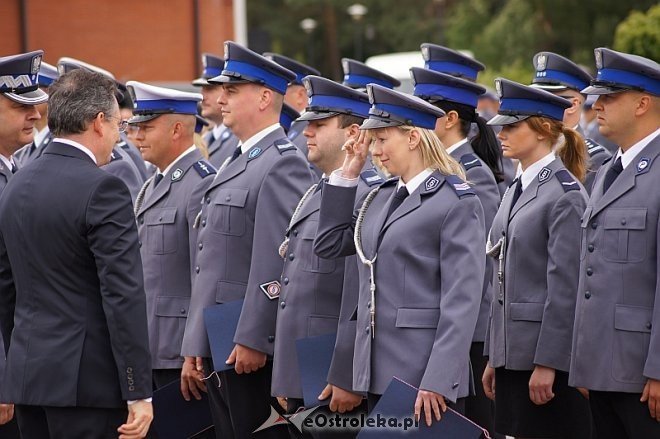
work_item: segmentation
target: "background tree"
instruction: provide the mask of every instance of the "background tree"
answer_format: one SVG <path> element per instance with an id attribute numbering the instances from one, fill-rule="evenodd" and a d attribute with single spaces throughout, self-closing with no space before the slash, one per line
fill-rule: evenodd
<path id="1" fill-rule="evenodd" d="M 632 11 L 625 20 L 617 26 L 614 39 L 614 49 L 620 51 L 631 53 L 646 57 L 655 60 L 656 62 L 660 60 L 660 4 L 652 7 L 645 13 L 637 11 Z"/>

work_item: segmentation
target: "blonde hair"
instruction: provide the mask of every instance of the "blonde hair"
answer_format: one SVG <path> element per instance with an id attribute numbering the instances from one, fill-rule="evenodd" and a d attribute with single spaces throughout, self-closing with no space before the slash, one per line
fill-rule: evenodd
<path id="1" fill-rule="evenodd" d="M 194 139 L 194 144 L 200 151 L 203 157 L 207 160 L 208 160 L 209 156 L 208 147 L 205 140 L 204 139 L 201 134 L 195 132 L 193 137 Z"/>

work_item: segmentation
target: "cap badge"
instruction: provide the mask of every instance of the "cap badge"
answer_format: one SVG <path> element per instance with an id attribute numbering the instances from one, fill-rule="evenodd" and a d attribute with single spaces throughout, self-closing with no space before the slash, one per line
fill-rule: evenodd
<path id="1" fill-rule="evenodd" d="M 501 82 L 500 80 L 496 80 L 495 83 L 496 91 L 500 98 L 501 96 L 502 98 L 502 89 Z"/>
<path id="2" fill-rule="evenodd" d="M 34 74 L 38 73 L 38 72 L 40 68 L 42 58 L 41 55 L 40 55 L 33 57 L 32 64 L 31 73 Z"/>
<path id="3" fill-rule="evenodd" d="M 539 55 L 537 59 L 537 71 L 541 71 L 546 69 L 547 59 L 546 55 Z"/>
<path id="4" fill-rule="evenodd" d="M 603 68 L 603 65 L 602 54 L 600 50 L 595 50 L 595 60 L 597 69 L 599 69 L 599 70 Z"/>

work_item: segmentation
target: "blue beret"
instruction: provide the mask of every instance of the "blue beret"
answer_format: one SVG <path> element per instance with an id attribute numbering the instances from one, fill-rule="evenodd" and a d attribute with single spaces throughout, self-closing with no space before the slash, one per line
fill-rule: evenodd
<path id="1" fill-rule="evenodd" d="M 485 66 L 478 61 L 462 53 L 446 47 L 429 43 L 424 43 L 420 46 L 425 63 L 425 67 L 428 69 L 471 80 L 476 81 L 478 73 L 484 70 Z"/>
<path id="2" fill-rule="evenodd" d="M 317 76 L 308 76 L 303 81 L 307 91 L 308 99 L 308 105 L 305 111 L 300 118 L 302 120 L 314 120 L 328 118 L 340 114 L 346 114 L 356 116 L 362 118 L 368 118 L 370 106 L 368 95 L 362 92 L 337 83 L 328 79 Z"/>
<path id="3" fill-rule="evenodd" d="M 361 129 L 371 129 L 406 125 L 430 129 L 435 129 L 437 118 L 445 116 L 444 111 L 432 105 L 417 97 L 396 91 L 374 84 L 368 84 L 367 89 L 370 102 L 372 106 L 369 112 L 369 118 L 361 125 Z"/>
<path id="4" fill-rule="evenodd" d="M 34 105 L 46 102 L 49 96 L 39 88 L 38 77 L 43 55 L 42 50 L 32 52 L 13 55 L 0 58 L 0 92 L 6 97 L 21 104 Z"/>
<path id="5" fill-rule="evenodd" d="M 395 78 L 371 67 L 361 62 L 348 58 L 344 58 L 341 60 L 344 76 L 342 84 L 353 89 L 366 89 L 367 84 L 377 84 L 392 89 L 401 85 L 401 82 Z"/>
<path id="6" fill-rule="evenodd" d="M 544 89 L 549 91 L 558 90 L 562 90 L 568 88 L 578 91 L 578 92 L 587 87 L 592 79 L 591 75 L 589 74 L 572 61 L 560 55 L 550 52 L 539 52 L 534 56 L 533 61 L 535 69 L 535 75 L 532 81 L 532 86 Z"/>
<path id="7" fill-rule="evenodd" d="M 410 70 L 414 85 L 414 95 L 430 102 L 444 101 L 448 101 L 470 106 L 476 108 L 478 102 L 479 96 L 486 92 L 485 88 L 473 82 L 457 77 L 451 75 L 413 66 Z"/>
<path id="8" fill-rule="evenodd" d="M 225 44 L 225 65 L 221 75 L 208 80 L 211 83 L 243 83 L 249 82 L 259 84 L 269 88 L 283 95 L 285 94 L 289 83 L 296 79 L 295 73 L 264 57 L 255 52 L 232 41 L 227 41 Z"/>
<path id="9" fill-rule="evenodd" d="M 497 78 L 495 81 L 496 90 L 500 98 L 500 108 L 497 115 L 492 118 L 488 123 L 490 125 L 505 125 L 512 124 L 532 116 L 546 117 L 560 121 L 563 121 L 564 110 L 572 105 L 570 101 L 555 95 L 547 91 L 522 84 L 502 78 Z"/>
<path id="10" fill-rule="evenodd" d="M 267 52 L 262 55 L 291 71 L 295 73 L 296 77 L 292 84 L 301 85 L 302 87 L 302 79 L 307 76 L 312 75 L 320 76 L 320 72 L 316 69 L 293 59 L 276 53 Z"/>
<path id="11" fill-rule="evenodd" d="M 202 86 L 209 85 L 208 79 L 220 76 L 224 67 L 225 60 L 221 57 L 213 54 L 207 53 L 202 53 L 202 59 L 203 71 L 201 77 L 198 78 L 192 81 L 192 85 L 198 86 Z"/>
<path id="12" fill-rule="evenodd" d="M 597 70 L 597 77 L 592 81 L 590 86 L 581 91 L 586 94 L 608 94 L 620 92 L 626 90 L 635 90 L 647 92 L 660 97 L 660 67 L 657 62 L 640 56 L 619 52 L 606 48 L 598 48 L 594 50 Z"/>
<path id="13" fill-rule="evenodd" d="M 135 81 L 128 81 L 127 86 L 131 91 L 134 102 L 134 115 L 129 121 L 129 123 L 138 123 L 147 121 L 164 114 L 182 114 L 197 115 L 197 105 L 202 99 L 202 95 L 197 93 L 193 93 L 155 86 Z"/>

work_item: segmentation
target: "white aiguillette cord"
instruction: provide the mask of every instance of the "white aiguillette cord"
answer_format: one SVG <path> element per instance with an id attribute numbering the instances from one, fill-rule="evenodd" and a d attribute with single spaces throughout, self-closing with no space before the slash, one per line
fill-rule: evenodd
<path id="1" fill-rule="evenodd" d="M 308 189 L 300 200 L 295 209 L 285 233 L 285 238 L 279 247 L 278 252 L 282 259 L 285 259 L 286 253 L 288 249 L 289 239 L 289 233 L 292 226 L 294 224 L 298 217 L 301 209 L 304 204 L 309 196 L 314 192 L 318 185 L 318 184 L 314 184 Z"/>
<path id="2" fill-rule="evenodd" d="M 380 189 L 380 186 L 371 191 L 365 199 L 359 211 L 354 233 L 354 242 L 356 250 L 361 262 L 369 268 L 370 272 L 370 294 L 371 298 L 370 309 L 370 317 L 371 337 L 374 338 L 375 332 L 375 294 L 376 290 L 375 277 L 375 264 L 377 257 L 377 253 L 375 253 L 373 258 L 371 259 L 366 258 L 361 243 L 361 230 L 365 215 L 371 203 Z"/>

